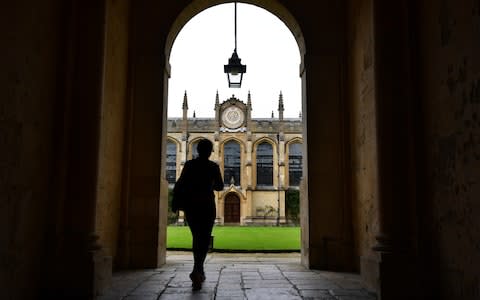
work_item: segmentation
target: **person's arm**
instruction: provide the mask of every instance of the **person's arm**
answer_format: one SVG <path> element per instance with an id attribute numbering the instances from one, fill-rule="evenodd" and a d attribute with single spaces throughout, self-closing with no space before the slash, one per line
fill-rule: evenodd
<path id="1" fill-rule="evenodd" d="M 179 207 L 182 205 L 181 200 L 179 194 L 183 192 L 184 192 L 185 186 L 185 179 L 189 171 L 189 164 L 187 161 L 184 166 L 180 175 L 173 188 L 172 211 L 178 213 L 179 210 L 184 208 L 183 207 Z"/>
<path id="2" fill-rule="evenodd" d="M 224 186 L 222 176 L 218 165 L 216 163 L 215 165 L 215 171 L 213 188 L 214 190 L 219 191 L 223 190 Z"/>
<path id="3" fill-rule="evenodd" d="M 186 175 L 185 174 L 189 172 L 190 165 L 190 161 L 186 161 L 179 177 L 179 179 L 182 178 L 182 179 L 185 178 Z"/>

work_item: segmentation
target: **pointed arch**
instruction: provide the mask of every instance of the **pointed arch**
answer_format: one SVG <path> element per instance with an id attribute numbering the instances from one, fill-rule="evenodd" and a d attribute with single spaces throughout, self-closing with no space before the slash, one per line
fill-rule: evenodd
<path id="1" fill-rule="evenodd" d="M 267 136 L 263 136 L 254 141 L 253 147 L 253 151 L 255 151 L 256 147 L 261 143 L 266 142 L 272 144 L 272 146 L 276 146 L 277 145 L 277 141 L 276 140 L 272 138 Z"/>
<path id="2" fill-rule="evenodd" d="M 234 185 L 239 186 L 242 184 L 242 180 L 241 176 L 243 167 L 242 160 L 243 162 L 243 157 L 242 144 L 236 139 L 229 139 L 222 144 L 222 152 L 223 158 L 222 162 L 223 176 L 225 185 L 229 185 L 233 183 Z"/>
<path id="3" fill-rule="evenodd" d="M 166 150 L 166 160 L 165 173 L 165 177 L 169 185 L 173 185 L 176 181 L 178 175 L 178 161 L 180 157 L 179 153 L 182 152 L 178 149 L 181 149 L 181 143 L 172 137 L 167 137 Z"/>
<path id="4" fill-rule="evenodd" d="M 207 139 L 211 141 L 213 144 L 213 141 L 207 137 L 199 136 L 194 138 L 190 141 L 189 141 L 187 146 L 188 152 L 188 158 L 186 159 L 191 159 L 196 158 L 198 154 L 197 153 L 196 146 L 197 146 L 199 141 L 203 139 Z"/>
<path id="5" fill-rule="evenodd" d="M 273 186 L 274 179 L 273 181 L 274 168 L 273 164 L 274 160 L 274 148 L 272 144 L 265 140 L 255 145 L 255 152 L 255 161 L 254 159 L 256 170 L 255 174 L 256 176 L 256 187 L 262 187 L 269 186 L 269 187 Z"/>
<path id="6" fill-rule="evenodd" d="M 286 155 L 288 163 L 288 171 L 284 173 L 286 178 L 285 182 L 288 183 L 288 187 L 293 187 L 297 188 L 300 186 L 300 182 L 303 175 L 303 143 L 300 138 L 296 138 L 289 141 L 286 146 Z"/>
<path id="7" fill-rule="evenodd" d="M 180 141 L 174 137 L 171 136 L 167 136 L 166 139 L 167 139 L 167 143 L 170 142 L 175 143 L 177 146 L 177 153 L 180 152 L 182 152 L 182 145 Z"/>
<path id="8" fill-rule="evenodd" d="M 303 138 L 299 137 L 294 137 L 290 139 L 291 140 L 286 141 L 286 146 L 287 146 L 292 143 L 296 143 L 303 144 Z"/>
<path id="9" fill-rule="evenodd" d="M 231 141 L 234 141 L 240 144 L 242 154 L 246 152 L 246 147 L 245 142 L 237 137 L 231 136 L 233 137 L 229 137 L 222 141 L 220 145 L 220 149 L 223 150 L 225 144 Z"/>
<path id="10" fill-rule="evenodd" d="M 256 172 L 252 172 L 252 181 L 257 189 L 258 188 L 272 187 L 275 181 L 273 174 L 277 174 L 278 170 L 278 159 L 279 161 L 278 152 L 279 146 L 277 141 L 269 136 L 264 136 L 254 141 L 252 149 L 252 159 L 253 167 Z M 272 148 L 271 159 L 271 163 L 267 163 L 266 165 L 271 165 L 271 167 L 268 167 L 268 170 L 259 170 L 258 159 L 258 146 L 265 143 L 270 144 Z M 271 173 L 272 182 L 266 180 L 267 173 Z M 260 158 L 262 161 L 269 158 L 264 156 Z M 260 179 L 259 183 L 259 175 L 264 179 Z"/>
<path id="11" fill-rule="evenodd" d="M 241 200 L 240 202 L 241 197 L 235 192 L 230 192 L 225 195 L 224 200 L 224 224 L 240 224 L 241 220 Z"/>

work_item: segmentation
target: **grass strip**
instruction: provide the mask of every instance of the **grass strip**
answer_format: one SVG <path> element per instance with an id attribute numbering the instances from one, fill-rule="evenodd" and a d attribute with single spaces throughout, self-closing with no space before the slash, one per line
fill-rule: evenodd
<path id="1" fill-rule="evenodd" d="M 300 251 L 300 227 L 268 227 L 238 226 L 215 226 L 213 230 L 214 242 L 214 251 L 223 252 L 271 252 Z M 187 250 L 191 249 L 191 234 L 188 226 L 169 226 L 167 229 L 167 249 L 172 250 Z"/>

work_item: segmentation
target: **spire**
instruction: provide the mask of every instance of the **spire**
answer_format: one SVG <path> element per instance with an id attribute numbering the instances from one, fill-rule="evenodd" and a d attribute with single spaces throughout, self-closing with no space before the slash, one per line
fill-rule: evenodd
<path id="1" fill-rule="evenodd" d="M 184 141 L 188 141 L 189 134 L 188 131 L 188 117 L 187 115 L 188 111 L 188 107 L 187 94 L 186 90 L 185 90 L 182 108 L 183 109 L 182 124 L 182 140 Z"/>
<path id="2" fill-rule="evenodd" d="M 247 109 L 246 107 L 247 118 L 246 123 L 248 135 L 247 139 L 250 139 L 251 137 L 251 115 L 252 107 L 250 90 L 248 91 L 247 100 Z"/>
<path id="3" fill-rule="evenodd" d="M 279 120 L 283 121 L 284 106 L 283 101 L 283 95 L 281 91 L 280 91 L 278 107 L 279 116 Z"/>
<path id="4" fill-rule="evenodd" d="M 215 113 L 215 119 L 218 124 L 220 124 L 220 109 L 219 94 L 217 89 L 216 93 L 214 109 Z"/>
<path id="5" fill-rule="evenodd" d="M 278 111 L 279 111 L 283 112 L 284 110 L 283 95 L 281 91 L 280 92 L 279 98 Z"/>
<path id="6" fill-rule="evenodd" d="M 182 109 L 186 110 L 184 109 L 188 109 L 187 93 L 185 90 L 184 96 L 182 108 Z"/>
<path id="7" fill-rule="evenodd" d="M 183 120 L 186 122 L 187 119 L 188 107 L 187 93 L 185 90 L 184 97 L 182 106 L 183 114 Z M 184 127 L 187 128 L 187 126 L 185 122 Z"/>

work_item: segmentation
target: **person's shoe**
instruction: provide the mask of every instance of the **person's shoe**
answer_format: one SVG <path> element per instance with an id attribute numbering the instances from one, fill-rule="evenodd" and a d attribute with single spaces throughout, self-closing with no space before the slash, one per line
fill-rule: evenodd
<path id="1" fill-rule="evenodd" d="M 203 271 L 200 275 L 201 280 L 202 284 L 206 279 L 205 273 Z"/>
<path id="2" fill-rule="evenodd" d="M 204 279 L 202 280 L 203 277 L 202 276 L 199 272 L 195 272 L 195 271 L 191 273 L 190 274 L 190 278 L 192 282 L 192 290 L 195 291 L 200 290 L 202 287 L 202 283 Z"/>

